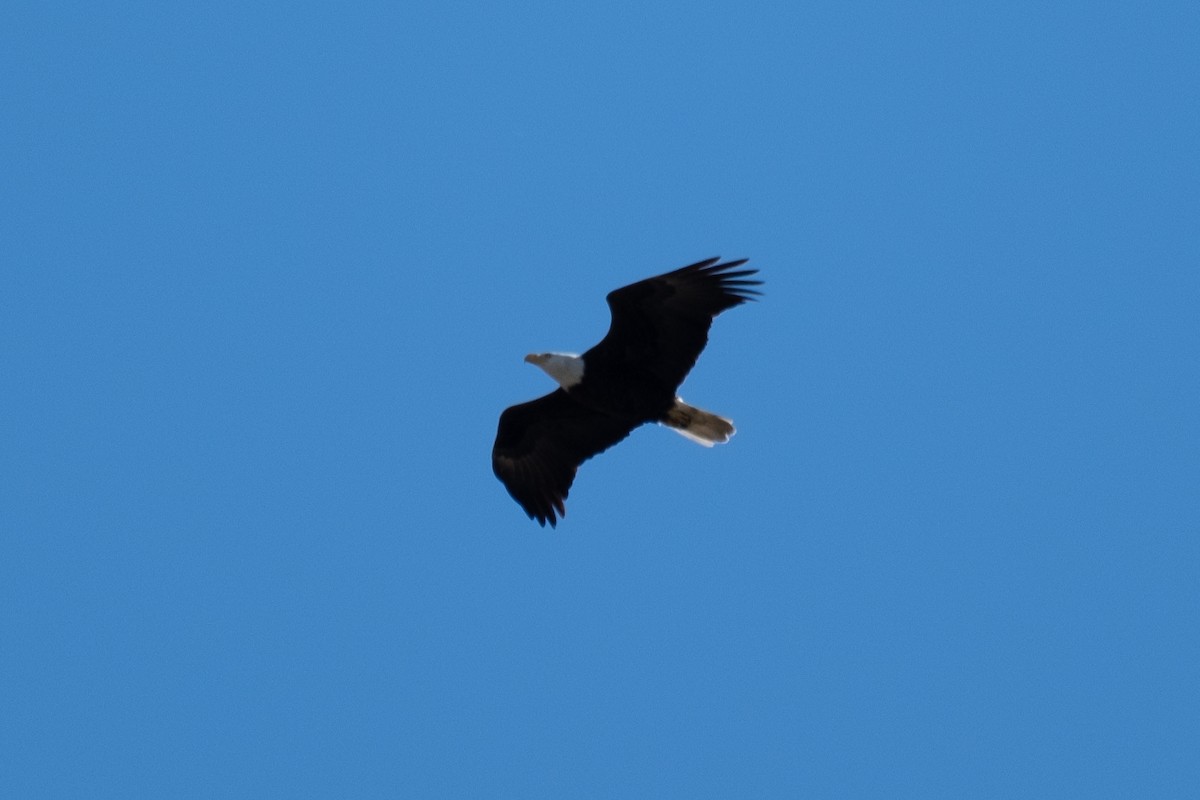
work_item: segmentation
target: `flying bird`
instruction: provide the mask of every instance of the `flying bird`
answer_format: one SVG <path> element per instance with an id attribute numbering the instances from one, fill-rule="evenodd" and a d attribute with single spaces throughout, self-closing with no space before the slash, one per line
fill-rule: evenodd
<path id="1" fill-rule="evenodd" d="M 524 360 L 545 370 L 561 387 L 543 397 L 510 407 L 501 414 L 492 454 L 493 471 L 530 518 L 555 528 L 558 517 L 565 516 L 565 501 L 580 464 L 623 440 L 636 428 L 651 421 L 661 424 L 706 447 L 727 442 L 736 430 L 730 420 L 687 404 L 675 393 L 704 349 L 713 319 L 723 311 L 754 299 L 761 281 L 747 279 L 758 270 L 737 270 L 746 259 L 720 263 L 717 257 L 617 289 L 607 295 L 612 321 L 607 336 L 581 356 L 554 352 L 529 354 Z"/>

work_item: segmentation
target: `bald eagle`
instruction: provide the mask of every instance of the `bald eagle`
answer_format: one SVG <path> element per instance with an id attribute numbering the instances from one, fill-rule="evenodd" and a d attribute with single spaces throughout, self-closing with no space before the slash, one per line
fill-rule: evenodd
<path id="1" fill-rule="evenodd" d="M 607 295 L 612 321 L 606 337 L 583 354 L 541 353 L 527 355 L 524 360 L 541 368 L 559 383 L 560 388 L 536 400 L 512 406 L 501 414 L 492 454 L 493 471 L 530 518 L 555 528 L 558 517 L 565 516 L 565 501 L 579 465 L 621 441 L 636 428 L 648 422 L 658 422 L 707 447 L 728 441 L 736 430 L 730 420 L 687 404 L 675 394 L 707 343 L 707 334 L 715 316 L 760 294 L 751 288 L 762 281 L 746 279 L 758 270 L 736 270 L 746 259 L 720 263 L 717 257 L 617 289 Z"/>

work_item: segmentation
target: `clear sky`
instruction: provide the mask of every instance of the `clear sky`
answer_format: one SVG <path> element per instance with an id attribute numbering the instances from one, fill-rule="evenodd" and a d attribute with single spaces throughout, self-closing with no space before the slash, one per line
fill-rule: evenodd
<path id="1" fill-rule="evenodd" d="M 749 2 L 17 3 L 0 10 L 0 420 L 0 797 L 402 797 L 1175 798 L 1200 796 L 1200 4 L 1188 3 Z M 661 428 L 646 428 L 582 469 L 557 532 L 531 524 L 491 474 L 489 454 L 500 410 L 549 391 L 551 380 L 521 359 L 529 351 L 586 349 L 606 331 L 608 290 L 716 254 L 750 258 L 766 282 L 763 300 L 723 315 L 682 396 L 737 421 L 733 443 L 707 451 Z"/>

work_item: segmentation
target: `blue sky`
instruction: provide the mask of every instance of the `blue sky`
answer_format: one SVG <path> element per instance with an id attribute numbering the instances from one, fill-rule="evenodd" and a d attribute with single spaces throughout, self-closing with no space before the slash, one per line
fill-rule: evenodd
<path id="1" fill-rule="evenodd" d="M 1200 794 L 1200 510 L 1200 228 L 1199 8 L 1193 3 L 637 3 L 65 4 L 16 3 L 0 11 L 0 233 L 6 265 L 0 298 L 0 753 L 0 795 L 15 797 L 1182 797 Z M 651 427 L 584 467 L 557 532 L 531 524 L 490 473 L 489 453 L 499 411 L 550 390 L 549 378 L 520 360 L 530 350 L 585 350 L 605 332 L 609 289 L 713 255 L 750 258 L 766 282 L 763 301 L 725 314 L 682 395 L 738 422 L 733 443 L 710 451 Z"/>

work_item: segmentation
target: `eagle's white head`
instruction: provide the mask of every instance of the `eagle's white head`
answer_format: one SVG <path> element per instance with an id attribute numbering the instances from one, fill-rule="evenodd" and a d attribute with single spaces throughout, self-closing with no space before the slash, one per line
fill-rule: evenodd
<path id="1" fill-rule="evenodd" d="M 524 361 L 538 366 L 558 382 L 562 388 L 568 389 L 577 384 L 584 378 L 584 362 L 582 358 L 573 354 L 559 353 L 534 353 L 526 356 Z"/>

